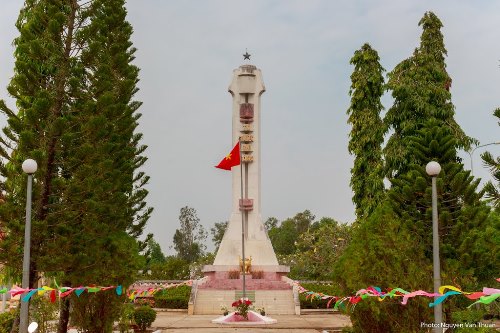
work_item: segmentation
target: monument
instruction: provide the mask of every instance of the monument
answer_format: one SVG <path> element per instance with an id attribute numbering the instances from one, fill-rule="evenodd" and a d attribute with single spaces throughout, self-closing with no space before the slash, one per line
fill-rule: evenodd
<path id="1" fill-rule="evenodd" d="M 242 253 L 242 218 L 244 227 L 245 257 L 247 261 L 251 258 L 251 266 L 253 270 L 261 270 L 265 272 L 282 273 L 289 272 L 288 267 L 279 265 L 271 243 L 262 221 L 261 206 L 261 96 L 265 91 L 261 70 L 250 64 L 245 64 L 234 70 L 229 90 L 232 96 L 232 141 L 234 145 L 240 139 L 241 161 L 241 166 L 232 167 L 232 210 L 228 225 L 212 266 L 207 266 L 206 270 L 221 271 L 231 270 L 233 266 L 239 267 Z M 241 181 L 241 174 L 243 170 L 243 181 Z M 243 191 L 240 189 L 243 182 Z"/>
<path id="2" fill-rule="evenodd" d="M 216 255 L 213 265 L 204 265 L 203 272 L 205 277 L 197 283 L 194 293 L 192 291 L 192 313 L 203 314 L 220 313 L 219 305 L 224 304 L 230 308 L 231 303 L 243 296 L 250 298 L 256 307 L 265 307 L 266 313 L 277 314 L 292 314 L 297 313 L 292 287 L 286 275 L 290 268 L 279 264 L 266 230 L 262 222 L 261 203 L 261 96 L 265 91 L 261 70 L 250 64 L 245 64 L 234 70 L 229 90 L 232 96 L 232 146 L 239 143 L 241 164 L 231 168 L 232 178 L 232 209 L 228 225 Z M 250 59 L 247 52 L 245 59 Z"/>

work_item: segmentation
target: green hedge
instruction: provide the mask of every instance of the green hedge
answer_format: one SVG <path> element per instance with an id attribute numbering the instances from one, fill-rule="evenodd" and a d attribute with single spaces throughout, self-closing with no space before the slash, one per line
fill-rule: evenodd
<path id="1" fill-rule="evenodd" d="M 159 308 L 182 309 L 187 309 L 190 296 L 191 292 L 191 286 L 179 286 L 179 287 L 168 289 L 163 290 L 159 292 L 154 295 L 155 307 Z"/>
<path id="2" fill-rule="evenodd" d="M 9 312 L 5 312 L 0 314 L 0 333 L 10 333 L 14 320 L 14 314 L 13 314 Z"/>
<path id="3" fill-rule="evenodd" d="M 155 300 L 155 307 L 159 308 L 178 309 L 186 309 L 188 308 L 188 304 L 189 298 L 181 297 L 172 297 L 170 298 L 160 298 Z"/>
<path id="4" fill-rule="evenodd" d="M 321 293 L 332 296 L 336 296 L 340 295 L 340 290 L 338 286 L 332 285 L 319 284 L 309 283 L 301 283 L 301 286 L 310 291 Z M 306 294 L 299 294 L 300 305 L 301 309 L 326 309 L 329 299 L 323 300 L 324 299 L 311 298 L 309 297 L 306 301 Z M 334 304 L 333 300 L 330 304 L 330 308 L 333 308 Z"/>

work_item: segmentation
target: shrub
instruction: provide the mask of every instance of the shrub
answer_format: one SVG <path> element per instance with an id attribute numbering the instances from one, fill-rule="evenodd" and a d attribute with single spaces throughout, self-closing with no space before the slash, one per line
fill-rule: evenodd
<path id="1" fill-rule="evenodd" d="M 238 270 L 230 270 L 228 273 L 228 279 L 239 279 L 240 277 L 240 271 Z"/>
<path id="2" fill-rule="evenodd" d="M 175 288 L 167 289 L 161 291 L 155 294 L 154 299 L 154 303 L 156 307 L 160 308 L 183 309 L 187 309 L 191 292 L 191 287 L 183 285 Z"/>
<path id="3" fill-rule="evenodd" d="M 10 333 L 11 330 L 14 322 L 14 314 L 9 312 L 3 312 L 5 313 L 0 313 L 0 333 Z"/>
<path id="4" fill-rule="evenodd" d="M 142 306 L 140 307 L 135 309 L 134 312 L 134 320 L 141 330 L 141 331 L 145 332 L 147 327 L 151 327 L 152 324 L 156 318 L 156 313 L 153 309 L 148 306 Z"/>

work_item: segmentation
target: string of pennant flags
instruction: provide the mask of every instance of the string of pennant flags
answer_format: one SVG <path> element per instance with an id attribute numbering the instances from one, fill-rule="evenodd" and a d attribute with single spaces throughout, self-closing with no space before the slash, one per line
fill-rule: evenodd
<path id="1" fill-rule="evenodd" d="M 344 308 L 348 305 L 354 306 L 358 303 L 370 297 L 376 297 L 379 301 L 383 301 L 388 298 L 402 297 L 401 305 L 406 305 L 409 299 L 418 296 L 433 297 L 437 297 L 434 301 L 429 303 L 429 307 L 433 307 L 443 302 L 449 297 L 455 295 L 462 295 L 471 300 L 477 300 L 468 306 L 468 308 L 476 304 L 489 304 L 500 298 L 500 289 L 484 287 L 482 291 L 470 292 L 464 291 L 454 286 L 447 285 L 439 287 L 439 293 L 433 293 L 420 290 L 409 292 L 401 288 L 391 288 L 386 291 L 382 291 L 379 287 L 371 286 L 365 289 L 358 290 L 354 295 L 342 297 L 328 295 L 308 290 L 295 281 L 297 287 L 299 292 L 305 295 L 306 299 L 315 299 L 328 300 L 327 309 L 334 303 L 334 310 Z M 496 281 L 500 282 L 499 277 Z"/>
<path id="2" fill-rule="evenodd" d="M 188 280 L 183 282 L 164 285 L 154 288 L 140 288 L 142 287 L 130 288 L 128 291 L 128 298 L 129 300 L 133 300 L 138 297 L 145 297 L 152 296 L 159 291 L 178 287 L 183 285 L 192 286 L 193 281 L 192 280 Z"/>
<path id="3" fill-rule="evenodd" d="M 392 288 L 382 291 L 380 287 L 372 286 L 358 290 L 354 295 L 341 297 L 329 295 L 308 290 L 302 286 L 298 281 L 294 281 L 299 293 L 304 294 L 306 298 L 311 300 L 316 299 L 328 300 L 327 305 L 328 309 L 334 303 L 334 309 L 344 308 L 349 305 L 354 306 L 363 300 L 374 297 L 380 301 L 383 301 L 388 298 L 402 298 L 401 305 L 406 305 L 409 299 L 418 296 L 422 296 L 431 298 L 437 297 L 434 301 L 429 303 L 429 307 L 433 307 L 443 302 L 450 296 L 462 295 L 471 300 L 476 300 L 469 307 L 478 304 L 489 304 L 500 298 L 500 289 L 484 287 L 482 291 L 470 292 L 464 291 L 454 286 L 447 285 L 439 287 L 439 293 L 434 293 L 421 290 L 413 291 L 409 292 L 401 288 Z M 103 287 L 99 286 L 61 287 L 57 286 L 54 288 L 46 286 L 38 288 L 24 288 L 14 287 L 9 290 L 6 288 L 0 289 L 0 294 L 9 294 L 13 297 L 23 295 L 20 299 L 24 302 L 29 301 L 34 295 L 43 296 L 47 293 L 51 302 L 55 302 L 58 298 L 64 298 L 74 293 L 78 298 L 84 293 L 95 293 L 108 290 L 114 290 L 119 297 L 125 292 L 129 300 L 133 300 L 138 297 L 145 297 L 152 296 L 156 293 L 162 290 L 174 288 L 184 285 L 191 286 L 193 282 L 192 280 L 155 287 L 133 287 L 126 290 L 120 285 Z M 499 277 L 496 281 L 500 282 Z"/>
<path id="4" fill-rule="evenodd" d="M 116 295 L 120 296 L 124 293 L 124 289 L 121 285 L 115 286 L 109 286 L 105 287 L 92 285 L 90 286 L 68 287 L 60 287 L 56 285 L 55 289 L 46 285 L 39 288 L 26 288 L 14 287 L 9 290 L 6 288 L 0 289 L 0 294 L 9 294 L 13 297 L 20 295 L 24 295 L 20 298 L 24 302 L 28 302 L 34 295 L 43 296 L 48 294 L 51 302 L 55 302 L 59 296 L 59 298 L 64 298 L 74 293 L 79 298 L 84 292 L 91 293 L 95 293 L 108 290 L 115 290 Z M 155 288 L 143 288 L 145 287 L 130 288 L 125 291 L 129 299 L 133 300 L 137 297 L 153 296 L 157 291 L 178 287 L 182 285 L 192 286 L 192 280 L 189 280 L 179 283 L 165 285 Z"/>

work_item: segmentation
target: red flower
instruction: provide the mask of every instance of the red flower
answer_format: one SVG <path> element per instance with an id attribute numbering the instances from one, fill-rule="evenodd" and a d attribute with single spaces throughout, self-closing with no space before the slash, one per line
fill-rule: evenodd
<path id="1" fill-rule="evenodd" d="M 247 300 L 246 299 L 245 304 L 249 306 L 250 305 L 253 303 L 249 300 Z"/>

